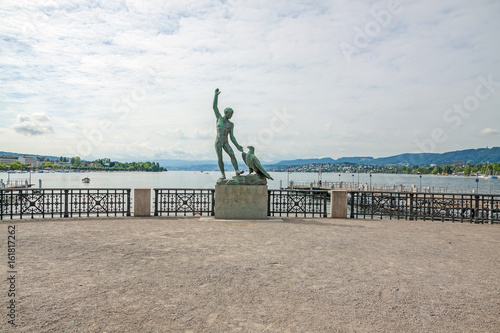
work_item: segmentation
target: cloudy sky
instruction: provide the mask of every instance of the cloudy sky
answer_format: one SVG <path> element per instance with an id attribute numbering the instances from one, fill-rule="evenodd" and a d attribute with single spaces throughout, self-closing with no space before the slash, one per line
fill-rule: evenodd
<path id="1" fill-rule="evenodd" d="M 139 0 L 2 0 L 0 4 L 0 150 L 27 153 L 127 160 L 165 159 L 214 160 L 215 119 L 212 109 L 214 89 L 221 88 L 219 108 L 234 108 L 235 135 L 241 146 L 253 145 L 260 159 L 268 162 L 296 158 L 358 156 L 382 157 L 407 152 L 438 152 L 500 145 L 500 0 L 445 0 L 357 1 L 260 0 L 234 1 L 191 0 L 175 1 Z"/>

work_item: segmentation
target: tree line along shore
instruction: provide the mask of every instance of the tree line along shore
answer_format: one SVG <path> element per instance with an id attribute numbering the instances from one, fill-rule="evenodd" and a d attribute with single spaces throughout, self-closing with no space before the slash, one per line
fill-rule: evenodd
<path id="1" fill-rule="evenodd" d="M 76 170 L 95 171 L 135 171 L 156 172 L 167 171 L 167 169 L 160 166 L 158 162 L 116 162 L 112 162 L 108 159 L 99 159 L 92 161 L 82 161 L 79 157 L 68 159 L 63 157 L 59 160 L 53 161 L 45 161 L 37 166 L 22 163 L 18 161 L 11 163 L 8 165 L 4 163 L 0 163 L 0 171 L 47 170 L 71 170 L 78 171 Z"/>

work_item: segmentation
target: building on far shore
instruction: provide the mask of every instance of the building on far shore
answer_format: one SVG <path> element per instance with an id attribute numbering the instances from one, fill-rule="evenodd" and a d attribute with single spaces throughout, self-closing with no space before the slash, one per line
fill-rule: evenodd
<path id="1" fill-rule="evenodd" d="M 28 165 L 32 167 L 36 167 L 44 165 L 40 158 L 33 156 L 25 155 L 18 158 L 18 159 L 20 163 Z"/>
<path id="2" fill-rule="evenodd" d="M 2 164 L 6 164 L 7 166 L 11 164 L 12 163 L 19 162 L 18 157 L 14 156 L 0 156 L 0 163 Z"/>
<path id="3" fill-rule="evenodd" d="M 72 165 L 70 161 L 65 162 L 58 160 L 57 160 L 52 163 L 63 166 L 70 166 Z"/>

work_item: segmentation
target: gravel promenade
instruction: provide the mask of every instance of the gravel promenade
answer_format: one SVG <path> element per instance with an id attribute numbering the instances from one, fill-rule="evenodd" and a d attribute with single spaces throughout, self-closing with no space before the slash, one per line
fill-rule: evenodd
<path id="1" fill-rule="evenodd" d="M 280 221 L 219 221 L 207 218 L 86 218 L 82 219 L 13 220 L 0 222 L 0 244 L 4 259 L 0 263 L 2 273 L 0 331 L 6 332 L 500 332 L 500 225 L 478 225 L 412 221 L 284 218 Z M 8 226 L 15 225 L 15 297 L 9 297 L 7 250 Z M 15 329 L 8 323 L 9 301 L 15 300 Z"/>

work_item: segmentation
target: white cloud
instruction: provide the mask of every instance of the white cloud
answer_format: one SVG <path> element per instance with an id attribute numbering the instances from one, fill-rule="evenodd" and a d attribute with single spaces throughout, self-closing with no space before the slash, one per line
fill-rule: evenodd
<path id="1" fill-rule="evenodd" d="M 20 115 L 17 116 L 15 122 L 11 127 L 13 129 L 17 132 L 26 135 L 35 136 L 42 135 L 55 132 L 54 131 L 50 123 L 50 119 L 47 117 L 45 113 L 34 113 L 30 116 Z"/>
<path id="2" fill-rule="evenodd" d="M 488 128 L 484 128 L 484 129 L 480 131 L 480 134 L 484 136 L 494 135 L 499 133 L 500 131 L 497 129 Z"/>

